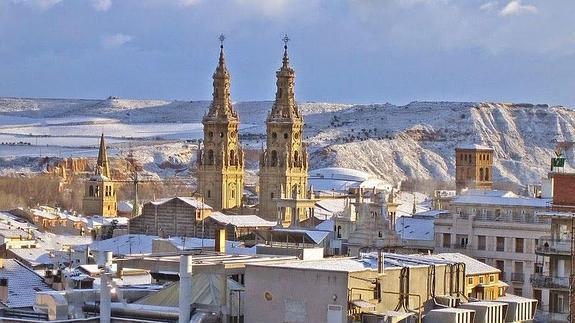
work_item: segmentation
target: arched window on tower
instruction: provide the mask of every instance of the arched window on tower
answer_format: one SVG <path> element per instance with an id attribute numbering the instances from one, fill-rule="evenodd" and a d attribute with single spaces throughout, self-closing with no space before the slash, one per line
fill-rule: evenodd
<path id="1" fill-rule="evenodd" d="M 235 152 L 232 148 L 232 150 L 230 150 L 229 157 L 230 161 L 229 159 L 229 164 L 232 165 L 236 165 L 235 160 Z"/>
<path id="2" fill-rule="evenodd" d="M 300 152 L 296 151 L 294 153 L 294 165 L 299 166 L 299 153 Z"/>
<path id="3" fill-rule="evenodd" d="M 485 177 L 484 179 L 485 181 L 489 181 L 489 168 L 486 168 L 485 171 Z"/>
<path id="4" fill-rule="evenodd" d="M 484 175 L 483 168 L 480 168 L 479 172 L 480 176 L 479 177 L 480 181 L 483 181 L 484 179 Z"/>
<path id="5" fill-rule="evenodd" d="M 100 196 L 100 189 L 99 185 L 96 185 L 95 187 L 95 191 L 94 195 L 96 196 Z"/>
<path id="6" fill-rule="evenodd" d="M 94 188 L 91 184 L 89 187 L 89 196 L 92 197 L 94 196 Z"/>
<path id="7" fill-rule="evenodd" d="M 293 199 L 297 199 L 298 197 L 298 193 L 299 189 L 298 185 L 294 185 L 292 188 L 292 197 Z"/>
<path id="8" fill-rule="evenodd" d="M 207 164 L 209 165 L 213 165 L 214 163 L 214 155 L 213 150 L 210 149 L 208 152 L 208 162 Z"/>
<path id="9" fill-rule="evenodd" d="M 278 160 L 277 151 L 273 150 L 271 154 L 271 166 L 277 166 Z"/>

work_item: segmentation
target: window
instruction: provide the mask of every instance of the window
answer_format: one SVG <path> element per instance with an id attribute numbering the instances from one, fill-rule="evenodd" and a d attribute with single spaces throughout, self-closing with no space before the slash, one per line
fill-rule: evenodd
<path id="1" fill-rule="evenodd" d="M 496 251 L 500 252 L 504 252 L 505 250 L 505 238 L 503 237 L 496 237 Z"/>
<path id="2" fill-rule="evenodd" d="M 490 275 L 489 278 L 489 282 L 492 283 L 495 281 L 495 275 Z"/>
<path id="3" fill-rule="evenodd" d="M 484 284 L 484 276 L 479 276 L 479 284 Z"/>
<path id="4" fill-rule="evenodd" d="M 451 234 L 447 233 L 443 233 L 443 237 L 442 246 L 445 248 L 449 248 L 451 243 Z"/>
<path id="5" fill-rule="evenodd" d="M 524 239 L 522 238 L 516 238 L 515 241 L 515 252 L 518 253 L 523 253 L 524 251 Z"/>
<path id="6" fill-rule="evenodd" d="M 514 290 L 514 294 L 517 296 L 522 296 L 523 294 L 523 289 L 521 288 L 515 287 Z"/>
<path id="7" fill-rule="evenodd" d="M 504 280 L 504 275 L 505 261 L 503 260 L 496 260 L 495 263 L 495 267 L 501 271 L 500 276 L 501 279 Z"/>
<path id="8" fill-rule="evenodd" d="M 211 192 L 209 189 L 207 192 L 207 197 L 210 198 L 211 196 Z"/>
<path id="9" fill-rule="evenodd" d="M 469 277 L 468 279 L 468 283 L 469 285 L 473 285 L 473 277 Z"/>
<path id="10" fill-rule="evenodd" d="M 478 239 L 478 244 L 477 246 L 478 250 L 486 250 L 486 236 L 483 236 L 481 235 L 477 237 Z"/>
<path id="11" fill-rule="evenodd" d="M 462 248 L 466 248 L 468 244 L 468 236 L 466 235 L 456 235 L 457 242 L 457 246 L 455 247 Z"/>

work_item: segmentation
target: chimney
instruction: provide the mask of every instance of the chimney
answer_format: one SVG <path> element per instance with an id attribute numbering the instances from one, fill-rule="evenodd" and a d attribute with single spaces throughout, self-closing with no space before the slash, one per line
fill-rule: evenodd
<path id="1" fill-rule="evenodd" d="M 179 323 L 189 323 L 191 316 L 191 309 L 192 287 L 192 255 L 180 255 L 180 270 L 179 277 L 180 275 L 179 298 Z M 216 243 L 218 241 L 216 238 Z"/>
<path id="2" fill-rule="evenodd" d="M 52 286 L 54 282 L 54 277 L 53 272 L 51 269 L 47 269 L 45 272 L 44 281 L 48 286 L 52 287 Z"/>
<path id="3" fill-rule="evenodd" d="M 9 292 L 8 282 L 8 278 L 4 277 L 5 278 L 0 278 L 0 301 L 4 302 L 2 303 L 6 303 L 8 302 Z"/>
<path id="4" fill-rule="evenodd" d="M 58 269 L 57 273 L 53 278 L 52 290 L 53 289 L 59 291 L 63 290 L 64 288 L 62 279 L 63 277 L 62 270 Z"/>
<path id="5" fill-rule="evenodd" d="M 378 263 L 378 273 L 380 274 L 384 274 L 384 252 L 381 250 L 379 250 L 378 253 L 378 259 L 377 257 Z"/>
<path id="6" fill-rule="evenodd" d="M 226 230 L 227 229 L 224 228 L 220 229 L 216 229 L 215 232 L 215 251 L 219 253 L 225 253 L 226 251 Z"/>

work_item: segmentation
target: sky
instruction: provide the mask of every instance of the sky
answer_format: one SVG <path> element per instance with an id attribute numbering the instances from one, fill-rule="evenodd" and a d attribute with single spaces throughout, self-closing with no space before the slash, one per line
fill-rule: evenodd
<path id="1" fill-rule="evenodd" d="M 146 99 L 210 100 L 212 90 L 211 76 L 217 64 L 220 32 L 226 35 L 225 48 L 227 64 L 232 77 L 232 100 L 237 101 L 272 100 L 275 92 L 275 72 L 281 64 L 283 34 L 289 34 L 289 57 L 296 72 L 296 97 L 299 101 L 404 104 L 414 101 L 470 101 L 525 102 L 575 106 L 575 1 L 570 0 L 140 0 L 0 0 L 0 97 L 105 98 L 109 96 Z"/>

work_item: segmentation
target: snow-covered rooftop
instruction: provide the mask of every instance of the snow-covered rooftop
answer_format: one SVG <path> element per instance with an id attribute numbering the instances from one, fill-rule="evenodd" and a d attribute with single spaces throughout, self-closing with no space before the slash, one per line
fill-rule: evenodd
<path id="1" fill-rule="evenodd" d="M 308 181 L 310 186 L 313 187 L 314 191 L 324 191 L 347 192 L 353 188 L 375 188 L 379 190 L 391 191 L 392 185 L 376 176 L 362 171 L 346 168 L 333 167 L 331 168 L 323 168 L 310 171 Z"/>
<path id="2" fill-rule="evenodd" d="M 277 223 L 273 221 L 268 221 L 261 218 L 255 215 L 226 215 L 220 212 L 213 212 L 209 217 L 214 220 L 224 225 L 231 225 L 237 227 L 274 227 Z"/>
<path id="3" fill-rule="evenodd" d="M 314 270 L 327 271 L 333 271 L 354 272 L 368 270 L 377 270 L 378 266 L 378 259 L 376 253 L 365 253 L 359 257 L 349 258 L 327 258 L 316 260 L 292 260 L 262 264 L 260 266 Z M 420 266 L 424 266 L 434 264 L 452 264 L 458 262 L 445 259 L 435 259 L 420 255 L 404 255 L 389 253 L 384 253 L 384 267 L 387 268 Z M 255 264 L 259 266 L 261 264 Z"/>
<path id="4" fill-rule="evenodd" d="M 475 259 L 459 253 L 440 253 L 442 254 L 428 255 L 425 256 L 434 259 L 438 259 L 461 263 L 465 263 L 465 270 L 467 275 L 487 274 L 492 273 L 500 273 L 501 271 L 496 268 L 479 261 Z"/>
<path id="5" fill-rule="evenodd" d="M 407 216 L 403 216 L 398 218 L 395 227 L 395 231 L 399 234 L 402 239 L 411 240 L 434 240 L 434 226 L 435 218 L 416 218 Z"/>
<path id="6" fill-rule="evenodd" d="M 198 209 L 212 209 L 211 206 L 197 200 L 197 199 L 190 197 L 173 197 L 169 198 L 165 198 L 153 201 L 147 202 L 156 205 L 160 205 L 171 201 L 175 199 L 177 199 L 189 205 Z"/>
<path id="7" fill-rule="evenodd" d="M 552 199 L 545 199 L 526 197 L 517 195 L 509 191 L 487 190 L 469 190 L 460 195 L 454 197 L 451 203 L 454 205 L 463 204 L 499 205 L 504 206 L 520 206 L 527 207 L 544 208 L 550 205 Z"/>
<path id="8" fill-rule="evenodd" d="M 2 302 L 2 304 L 10 308 L 17 308 L 30 307 L 35 304 L 36 296 L 36 292 L 43 291 L 50 291 L 51 289 L 44 283 L 43 278 L 27 267 L 13 259 L 3 259 L 3 265 L 0 269 L 0 278 L 8 278 L 8 302 Z"/>
<path id="9" fill-rule="evenodd" d="M 486 150 L 493 151 L 493 149 L 487 146 L 479 144 L 461 144 L 457 146 L 456 149 L 460 149 L 473 150 L 471 149 L 478 150 Z"/>

